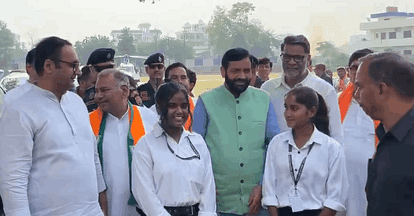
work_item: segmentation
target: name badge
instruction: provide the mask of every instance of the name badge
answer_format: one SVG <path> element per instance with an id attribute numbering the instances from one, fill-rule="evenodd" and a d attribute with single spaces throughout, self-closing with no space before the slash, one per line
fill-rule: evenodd
<path id="1" fill-rule="evenodd" d="M 292 212 L 299 212 L 304 210 L 303 206 L 302 205 L 302 201 L 300 196 L 296 191 L 294 194 L 290 195 L 289 196 L 291 207 L 292 208 Z"/>

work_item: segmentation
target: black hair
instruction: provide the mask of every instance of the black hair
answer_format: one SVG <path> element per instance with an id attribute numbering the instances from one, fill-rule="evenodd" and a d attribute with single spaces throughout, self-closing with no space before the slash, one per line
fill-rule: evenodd
<path id="1" fill-rule="evenodd" d="M 89 66 L 83 66 L 81 70 L 81 74 L 82 75 L 78 76 L 77 77 L 78 84 L 80 84 L 80 81 L 85 81 L 89 79 L 90 73 L 91 73 L 90 68 Z"/>
<path id="2" fill-rule="evenodd" d="M 255 56 L 251 55 L 250 54 L 249 58 L 251 62 L 251 68 L 256 68 L 258 66 L 259 62 L 257 58 Z"/>
<path id="3" fill-rule="evenodd" d="M 28 52 L 26 56 L 26 65 L 30 65 L 34 66 L 36 53 L 36 48 L 34 48 Z"/>
<path id="4" fill-rule="evenodd" d="M 58 37 L 54 36 L 43 39 L 41 42 L 40 41 L 37 45 L 35 49 L 36 49 L 35 62 L 35 68 L 36 72 L 40 75 L 43 73 L 45 61 L 48 59 L 52 60 L 57 65 L 59 65 L 59 61 L 61 54 L 61 49 L 65 46 L 67 45 L 72 46 L 72 44 L 68 41 Z"/>
<path id="5" fill-rule="evenodd" d="M 284 38 L 284 42 L 281 45 L 281 49 L 282 53 L 284 50 L 284 46 L 287 45 L 299 45 L 303 47 L 304 48 L 304 52 L 308 54 L 310 53 L 310 44 L 308 40 L 305 36 L 301 35 L 298 35 L 294 36 L 288 36 Z"/>
<path id="6" fill-rule="evenodd" d="M 350 67 L 354 61 L 359 59 L 360 58 L 372 53 L 373 53 L 373 51 L 369 49 L 365 48 L 367 49 L 364 49 L 358 50 L 353 53 L 352 54 L 349 59 L 349 61 L 348 66 Z"/>
<path id="7" fill-rule="evenodd" d="M 326 65 L 321 63 L 319 64 L 318 64 L 314 66 L 316 70 L 317 67 L 322 67 L 324 72 L 325 70 L 326 72 Z"/>
<path id="8" fill-rule="evenodd" d="M 192 83 L 196 84 L 197 78 L 196 73 L 193 71 L 189 69 L 188 70 L 189 76 L 188 76 L 190 84 L 191 83 Z"/>
<path id="9" fill-rule="evenodd" d="M 161 126 L 162 125 L 164 125 L 167 120 L 168 108 L 168 104 L 172 97 L 176 94 L 180 92 L 182 92 L 185 96 L 188 107 L 189 118 L 191 119 L 191 124 L 190 129 L 193 121 L 193 117 L 190 110 L 188 94 L 186 88 L 181 84 L 174 82 L 166 82 L 159 87 L 155 96 L 156 106 L 157 111 L 160 117 Z"/>
<path id="10" fill-rule="evenodd" d="M 309 111 L 314 106 L 317 110 L 315 116 L 310 120 L 316 127 L 320 131 L 324 133 L 330 137 L 329 123 L 328 110 L 326 103 L 324 99 L 321 95 L 311 88 L 304 86 L 299 86 L 301 87 L 296 87 L 289 91 L 285 96 L 286 97 L 289 95 L 294 95 L 297 103 L 304 105 Z"/>
<path id="11" fill-rule="evenodd" d="M 258 60 L 258 62 L 259 60 L 258 65 L 264 64 L 264 65 L 269 63 L 271 69 L 273 66 L 273 62 L 271 62 L 269 58 L 265 57 L 261 58 Z"/>
<path id="12" fill-rule="evenodd" d="M 238 48 L 231 49 L 229 50 L 223 55 L 221 64 L 223 68 L 227 71 L 229 65 L 231 61 L 239 61 L 244 59 L 248 57 L 250 61 L 250 55 L 248 51 L 246 49 L 238 47 Z"/>
<path id="13" fill-rule="evenodd" d="M 414 98 L 414 65 L 404 58 L 398 54 L 393 52 L 383 52 L 377 53 L 370 54 L 360 59 L 363 62 L 368 61 L 368 74 L 371 79 L 376 83 L 383 82 L 390 86 L 394 87 L 398 93 L 402 95 L 407 97 Z"/>
<path id="14" fill-rule="evenodd" d="M 130 88 L 137 89 L 137 81 L 135 80 L 134 79 L 132 76 L 128 75 L 126 75 L 129 81 Z"/>
<path id="15" fill-rule="evenodd" d="M 186 70 L 187 77 L 189 77 L 189 72 L 186 66 L 183 64 L 179 62 L 175 62 L 177 63 L 174 63 L 168 66 L 165 71 L 165 79 L 169 79 L 169 74 L 172 69 L 177 68 L 179 67 L 184 68 L 185 72 Z"/>

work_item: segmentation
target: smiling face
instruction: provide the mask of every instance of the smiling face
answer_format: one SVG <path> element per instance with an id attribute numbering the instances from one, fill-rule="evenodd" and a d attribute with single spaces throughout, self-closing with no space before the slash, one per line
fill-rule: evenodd
<path id="1" fill-rule="evenodd" d="M 59 92 L 60 90 L 63 94 L 74 86 L 74 81 L 77 75 L 80 75 L 80 69 L 78 68 L 73 69 L 73 65 L 69 64 L 69 63 L 78 64 L 79 62 L 78 56 L 72 46 L 68 45 L 62 47 L 61 52 L 59 65 L 57 65 L 55 73 L 52 75 L 58 89 Z M 66 62 L 61 62 L 64 61 Z"/>
<path id="2" fill-rule="evenodd" d="M 250 81 L 252 77 L 251 67 L 251 63 L 249 57 L 247 57 L 239 61 L 233 61 L 229 62 L 229 65 L 226 71 L 224 67 L 221 67 L 221 74 L 223 78 L 225 78 L 226 87 L 231 93 L 237 97 L 248 88 Z"/>
<path id="3" fill-rule="evenodd" d="M 311 119 L 316 113 L 316 109 L 314 106 L 311 110 L 307 109 L 305 105 L 301 104 L 296 101 L 296 96 L 293 94 L 288 94 L 286 98 L 285 99 L 285 105 L 284 103 L 285 109 L 284 114 L 287 124 L 287 126 L 293 129 L 311 123 Z"/>
<path id="4" fill-rule="evenodd" d="M 119 86 L 114 78 L 113 74 L 108 74 L 110 75 L 105 75 L 100 77 L 97 81 L 95 88 L 96 91 L 95 96 L 95 100 L 102 111 L 110 113 L 115 116 L 120 105 L 125 103 L 129 95 L 127 86 Z"/>
<path id="5" fill-rule="evenodd" d="M 308 65 L 308 61 L 310 60 L 310 55 L 306 54 L 304 50 L 304 47 L 300 45 L 295 45 L 285 44 L 284 49 L 282 54 L 288 57 L 282 60 L 282 65 L 285 77 L 294 78 L 296 79 L 303 76 L 306 72 L 306 69 Z M 297 56 L 297 61 L 294 60 L 294 56 Z M 301 61 L 299 57 L 303 57 Z"/>
<path id="6" fill-rule="evenodd" d="M 171 69 L 169 72 L 169 76 L 168 78 L 175 82 L 182 84 L 187 90 L 188 91 L 190 87 L 189 84 L 189 80 L 187 76 L 187 73 L 184 68 L 180 67 L 178 67 Z"/>
<path id="7" fill-rule="evenodd" d="M 188 117 L 189 117 L 188 100 L 188 96 L 186 95 L 181 91 L 180 91 L 173 95 L 173 96 L 167 104 L 167 116 L 165 123 L 165 127 L 166 131 L 178 129 L 182 128 L 183 126 L 186 122 Z"/>

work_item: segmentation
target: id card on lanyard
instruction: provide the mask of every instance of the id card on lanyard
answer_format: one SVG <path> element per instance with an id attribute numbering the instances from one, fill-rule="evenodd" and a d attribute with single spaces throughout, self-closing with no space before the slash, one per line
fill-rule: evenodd
<path id="1" fill-rule="evenodd" d="M 288 154 L 289 162 L 290 173 L 294 184 L 295 189 L 294 193 L 289 195 L 290 205 L 291 203 L 292 212 L 299 212 L 304 210 L 302 203 L 301 197 L 297 189 L 297 185 L 299 181 L 305 164 L 307 157 L 312 149 L 314 144 L 312 143 L 309 148 L 307 155 L 305 157 L 302 161 L 296 177 L 295 177 L 292 160 L 292 145 L 289 145 L 289 156 Z"/>

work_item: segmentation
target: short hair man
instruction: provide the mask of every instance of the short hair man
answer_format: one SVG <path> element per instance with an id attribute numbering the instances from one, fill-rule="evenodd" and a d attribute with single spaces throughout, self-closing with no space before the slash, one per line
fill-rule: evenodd
<path id="1" fill-rule="evenodd" d="M 358 102 L 367 115 L 373 119 L 381 122 L 377 128 L 376 133 L 379 139 L 378 147 L 373 160 L 369 165 L 368 170 L 368 177 L 366 185 L 366 190 L 368 203 L 367 216 L 404 215 L 414 215 L 414 207 L 413 203 L 414 191 L 414 159 L 413 155 L 414 151 L 414 130 L 413 126 L 414 118 L 414 65 L 402 57 L 398 54 L 389 52 L 371 54 L 360 59 L 362 63 L 359 67 L 356 76 L 356 88 L 355 97 Z"/>
<path id="2" fill-rule="evenodd" d="M 235 48 L 227 51 L 222 58 L 221 74 L 225 81 L 224 85 L 205 92 L 198 98 L 194 113 L 194 131 L 202 135 L 209 147 L 211 155 L 217 190 L 217 204 L 220 215 L 234 214 L 238 215 L 249 214 L 256 215 L 260 208 L 261 190 L 260 182 L 263 174 L 264 156 L 268 143 L 279 131 L 275 113 L 267 93 L 256 88 L 248 87 L 252 76 L 249 52 L 242 48 Z"/>
<path id="3" fill-rule="evenodd" d="M 76 93 L 82 98 L 84 98 L 85 95 L 85 91 L 95 86 L 96 80 L 91 74 L 91 72 L 90 67 L 86 66 L 83 66 L 81 70 L 81 75 L 77 77 L 77 80 L 79 85 L 76 89 L 75 93 Z M 86 101 L 85 100 L 84 101 L 86 104 L 88 100 L 89 102 L 89 97 Z"/>
<path id="4" fill-rule="evenodd" d="M 350 81 L 345 90 L 339 95 L 338 100 L 344 133 L 344 138 L 342 143 L 345 155 L 349 188 L 346 203 L 345 203 L 347 215 L 366 215 L 367 202 L 364 188 L 366 183 L 368 173 L 367 171 L 368 161 L 373 155 L 375 151 L 375 126 L 376 124 L 368 115 L 367 116 L 353 96 L 355 78 Z M 357 50 L 351 55 L 349 63 L 350 65 L 354 63 L 353 69 L 355 73 L 358 66 L 358 59 L 373 52 L 370 50 Z"/>
<path id="5" fill-rule="evenodd" d="M 188 68 L 189 74 L 189 95 L 194 98 L 195 97 L 193 93 L 192 92 L 196 84 L 197 80 L 197 76 L 195 72 L 189 69 Z"/>
<path id="6" fill-rule="evenodd" d="M 97 147 L 105 181 L 107 186 L 107 191 L 109 215 L 130 216 L 139 214 L 136 210 L 137 203 L 131 193 L 130 186 L 130 175 L 132 156 L 131 150 L 142 136 L 151 131 L 153 126 L 157 121 L 157 116 L 152 112 L 146 108 L 132 105 L 128 99 L 130 93 L 128 76 L 116 69 L 106 69 L 99 73 L 96 85 L 95 101 L 97 102 L 99 108 L 89 114 L 92 129 L 97 139 Z"/>
<path id="7" fill-rule="evenodd" d="M 159 86 L 163 83 L 163 79 L 165 70 L 164 61 L 164 55 L 160 53 L 156 53 L 146 58 L 148 59 L 144 62 L 145 68 L 145 70 L 149 77 L 149 81 L 147 83 L 140 85 L 137 89 L 144 105 L 148 108 L 149 108 L 155 104 L 155 93 L 156 93 Z"/>
<path id="8" fill-rule="evenodd" d="M 252 77 L 249 85 L 252 86 L 257 87 L 255 88 L 260 88 L 261 84 L 263 83 L 261 79 L 258 77 L 256 71 L 257 73 L 258 64 L 258 60 L 255 56 L 251 55 L 250 56 L 251 65 Z"/>
<path id="9" fill-rule="evenodd" d="M 93 51 L 88 59 L 87 64 L 90 70 L 89 81 L 93 83 L 94 85 L 85 90 L 85 91 L 83 99 L 88 109 L 88 112 L 92 112 L 94 110 L 98 107 L 97 104 L 94 99 L 95 91 L 95 84 L 97 79 L 98 73 L 100 73 L 102 70 L 115 67 L 114 58 L 115 54 L 115 50 L 111 48 L 100 48 Z"/>
<path id="10" fill-rule="evenodd" d="M 332 78 L 329 77 L 326 73 L 326 66 L 323 64 L 317 64 L 314 69 L 315 75 L 317 75 L 319 77 L 332 85 L 333 85 Z"/>
<path id="11" fill-rule="evenodd" d="M 28 82 L 31 83 L 36 83 L 38 79 L 38 76 L 34 66 L 36 53 L 36 48 L 33 48 L 33 49 L 29 51 L 26 57 L 26 71 L 29 76 L 29 78 Z"/>
<path id="12" fill-rule="evenodd" d="M 336 91 L 337 92 L 341 92 L 345 90 L 347 85 L 348 85 L 349 81 L 349 79 L 346 75 L 346 71 L 344 67 L 338 67 L 337 70 L 338 78 L 334 80 L 334 81 L 333 85 Z"/>
<path id="13" fill-rule="evenodd" d="M 8 166 L 0 166 L 0 191 L 3 198 L 6 215 L 103 215 L 98 203 L 98 192 L 103 191 L 105 188 L 95 144 L 95 140 L 88 121 L 88 114 L 82 100 L 75 94 L 67 91 L 73 86 L 74 79 L 79 73 L 79 59 L 70 42 L 57 37 L 50 37 L 42 40 L 36 47 L 35 67 L 39 77 L 37 85 L 31 85 L 29 90 L 24 94 L 5 103 L 4 114 L 0 120 L 0 153 L 1 163 Z"/>
<path id="14" fill-rule="evenodd" d="M 258 68 L 258 75 L 262 81 L 263 82 L 264 82 L 270 79 L 269 76 L 272 70 L 273 64 L 270 60 L 269 58 L 265 57 L 259 59 Z"/>
<path id="15" fill-rule="evenodd" d="M 332 79 L 333 79 L 333 74 L 332 70 L 329 69 L 325 71 L 328 76 Z"/>
<path id="16" fill-rule="evenodd" d="M 308 62 L 311 58 L 310 53 L 310 45 L 305 36 L 301 35 L 295 36 L 287 36 L 281 46 L 281 56 L 283 71 L 283 75 L 277 78 L 269 80 L 262 85 L 261 89 L 262 89 L 270 93 L 270 97 L 274 108 L 278 118 L 278 124 L 281 129 L 281 133 L 288 130 L 286 121 L 284 117 L 284 98 L 286 93 L 291 89 L 297 86 L 307 86 L 313 89 L 323 96 L 327 104 L 329 112 L 328 114 L 329 118 L 331 136 L 339 142 L 342 142 L 343 133 L 338 104 L 337 95 L 332 85 L 310 73 L 307 68 Z"/>

